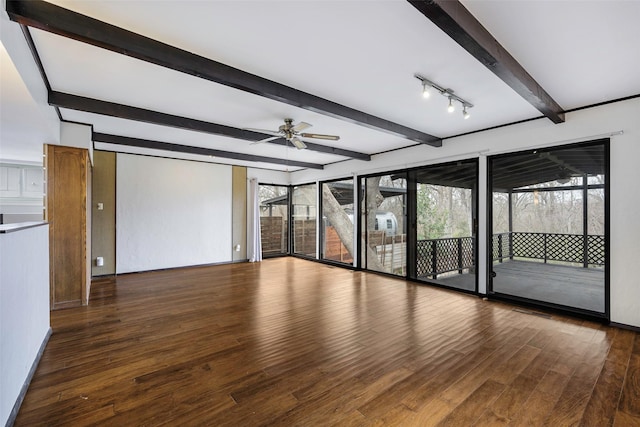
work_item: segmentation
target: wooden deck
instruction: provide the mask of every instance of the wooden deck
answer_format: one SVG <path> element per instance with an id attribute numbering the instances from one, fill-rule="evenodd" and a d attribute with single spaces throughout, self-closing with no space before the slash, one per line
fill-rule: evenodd
<path id="1" fill-rule="evenodd" d="M 317 426 L 381 426 L 449 426 L 567 426 L 639 426 L 640 418 L 640 334 L 595 323 L 554 315 L 550 319 L 520 312 L 509 305 L 375 274 L 359 272 L 289 257 L 256 262 L 125 275 L 94 283 L 90 306 L 52 312 L 53 333 L 16 421 L 17 426 L 50 425 L 179 426 Z"/>
<path id="2" fill-rule="evenodd" d="M 577 308 L 604 313 L 604 273 L 603 269 L 583 268 L 524 261 L 506 261 L 502 263 L 494 264 L 493 268 L 496 276 L 493 280 L 493 288 L 495 292 L 546 302 L 554 303 Z M 475 276 L 471 274 L 456 274 L 449 277 L 442 277 L 437 280 L 423 279 L 442 285 L 458 289 L 475 291 Z"/>
<path id="3" fill-rule="evenodd" d="M 494 265 L 494 271 L 496 275 L 493 280 L 493 288 L 496 292 L 588 310 L 603 313 L 605 300 L 604 269 L 585 268 L 521 261 L 510 261 Z"/>

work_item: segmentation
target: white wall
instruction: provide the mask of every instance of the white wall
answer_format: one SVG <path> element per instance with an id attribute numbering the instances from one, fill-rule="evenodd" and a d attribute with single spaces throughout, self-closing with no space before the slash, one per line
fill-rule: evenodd
<path id="1" fill-rule="evenodd" d="M 116 273 L 124 273 L 232 261 L 232 166 L 122 154 L 117 154 L 116 188 Z"/>
<path id="2" fill-rule="evenodd" d="M 0 234 L 0 402 L 0 425 L 5 425 L 18 396 L 50 328 L 49 315 L 49 264 L 48 225 Z"/>
<path id="3" fill-rule="evenodd" d="M 640 287 L 633 267 L 640 258 L 640 222 L 636 220 L 640 207 L 640 192 L 637 188 L 640 178 L 640 168 L 636 165 L 640 157 L 640 98 L 628 100 L 566 114 L 566 123 L 555 125 L 546 118 L 474 134 L 445 140 L 442 148 L 417 146 L 373 157 L 371 163 L 355 160 L 328 166 L 325 170 L 307 170 L 291 173 L 291 183 L 295 185 L 320 180 L 348 177 L 354 175 L 388 171 L 467 158 L 482 157 L 502 153 L 590 140 L 609 136 L 622 130 L 624 134 L 611 136 L 610 207 L 610 225 L 611 261 L 610 266 L 611 322 L 640 327 Z M 481 180 L 479 199 L 480 219 L 486 214 L 486 184 Z M 480 273 L 485 269 L 485 244 L 479 244 Z M 486 289 L 486 276 L 481 273 L 479 287 L 481 291 Z M 481 236 L 486 234 L 485 222 L 479 220 Z M 481 158 L 481 173 L 485 169 Z"/>
<path id="4" fill-rule="evenodd" d="M 247 180 L 255 178 L 262 184 L 288 185 L 290 180 L 289 173 L 285 172 L 262 169 L 252 168 L 247 168 Z"/>
<path id="5" fill-rule="evenodd" d="M 93 165 L 93 151 L 92 130 L 91 126 L 82 124 L 67 122 L 60 123 L 60 137 L 61 145 L 86 149 L 88 150 L 91 163 Z"/>

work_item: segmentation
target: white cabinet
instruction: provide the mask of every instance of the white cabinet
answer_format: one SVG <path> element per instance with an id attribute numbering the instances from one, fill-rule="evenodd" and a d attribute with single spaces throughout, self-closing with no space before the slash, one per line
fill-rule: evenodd
<path id="1" fill-rule="evenodd" d="M 0 166 L 0 197 L 20 197 L 21 193 L 21 182 L 22 168 L 15 166 Z"/>
<path id="2" fill-rule="evenodd" d="M 43 176 L 43 168 L 24 168 L 22 172 L 23 173 L 22 186 L 22 197 L 35 198 L 39 198 L 43 196 L 43 185 L 44 181 Z"/>
<path id="3" fill-rule="evenodd" d="M 44 171 L 41 165 L 6 163 L 0 163 L 0 223 L 9 223 L 42 220 L 44 203 L 43 199 L 44 193 Z"/>
<path id="4" fill-rule="evenodd" d="M 5 164 L 0 166 L 0 198 L 41 198 L 43 195 L 43 168 L 38 166 L 29 166 Z"/>

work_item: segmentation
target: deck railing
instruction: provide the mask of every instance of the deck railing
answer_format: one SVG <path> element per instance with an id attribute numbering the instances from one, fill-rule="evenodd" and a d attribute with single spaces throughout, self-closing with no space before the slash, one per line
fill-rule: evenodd
<path id="1" fill-rule="evenodd" d="M 569 234 L 517 232 L 493 234 L 492 245 L 492 257 L 494 261 L 502 262 L 506 259 L 522 258 L 540 260 L 544 262 L 553 261 L 580 264 L 586 268 L 590 266 L 603 266 L 605 262 L 604 235 L 587 235 L 585 240 L 585 236 Z M 452 238 L 421 240 L 417 241 L 417 253 L 416 268 L 418 277 L 430 277 L 435 279 L 438 275 L 455 271 L 462 274 L 464 270 L 474 268 L 474 250 L 475 240 L 471 237 Z"/>
<path id="2" fill-rule="evenodd" d="M 429 276 L 435 279 L 440 274 L 455 271 L 459 273 L 474 266 L 474 238 L 470 237 L 462 237 L 460 238 L 451 238 L 420 240 L 417 242 L 416 271 L 418 277 L 424 277 Z"/>
<path id="3" fill-rule="evenodd" d="M 587 235 L 548 233 L 514 232 L 507 232 L 493 235 L 493 260 L 501 262 L 505 259 L 524 258 L 541 260 L 546 263 L 548 261 L 556 261 L 579 264 L 586 268 L 590 266 L 601 266 L 605 265 L 604 235 Z"/>

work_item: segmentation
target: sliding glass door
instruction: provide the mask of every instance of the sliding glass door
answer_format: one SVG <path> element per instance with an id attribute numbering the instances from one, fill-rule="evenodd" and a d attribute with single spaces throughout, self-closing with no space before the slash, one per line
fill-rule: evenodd
<path id="1" fill-rule="evenodd" d="M 497 295 L 586 312 L 600 316 L 608 316 L 607 263 L 607 196 L 608 140 L 489 157 L 488 162 L 492 195 L 491 252 L 491 269 L 489 291 Z"/>
<path id="2" fill-rule="evenodd" d="M 354 230 L 354 215 L 353 211 L 354 203 L 354 188 L 353 179 L 347 179 L 322 183 L 321 204 L 322 202 L 321 258 L 328 261 L 346 264 L 353 264 Z"/>
<path id="3" fill-rule="evenodd" d="M 415 194 L 415 230 L 415 254 L 414 267 L 415 279 L 449 287 L 476 292 L 476 271 L 477 177 L 478 163 L 476 159 L 430 166 L 410 171 L 410 180 L 415 186 L 415 193 L 411 190 L 410 195 Z"/>
<path id="4" fill-rule="evenodd" d="M 361 178 L 361 186 L 362 190 L 360 208 L 361 226 L 361 254 L 363 268 L 403 276 L 407 274 L 406 265 L 407 254 L 406 227 L 407 188 L 406 172 L 394 174 L 379 175 Z"/>

